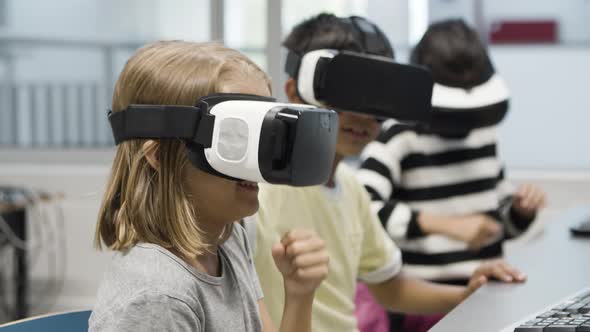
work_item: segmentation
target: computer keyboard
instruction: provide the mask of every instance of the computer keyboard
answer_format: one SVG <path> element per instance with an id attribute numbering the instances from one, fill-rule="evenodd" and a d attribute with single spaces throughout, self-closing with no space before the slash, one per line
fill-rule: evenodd
<path id="1" fill-rule="evenodd" d="M 539 314 L 536 315 L 531 319 L 521 324 L 512 331 L 517 332 L 590 332 L 590 288 L 578 293 L 572 297 L 553 306 Z"/>

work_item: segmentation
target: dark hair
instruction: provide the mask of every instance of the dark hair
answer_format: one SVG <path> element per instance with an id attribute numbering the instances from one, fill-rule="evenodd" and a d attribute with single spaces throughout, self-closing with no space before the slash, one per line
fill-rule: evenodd
<path id="1" fill-rule="evenodd" d="M 493 67 L 485 46 L 475 30 L 470 27 L 461 19 L 453 19 L 435 23 L 430 26 L 420 41 L 413 50 L 410 59 L 411 63 L 428 67 L 431 71 L 435 82 L 449 86 L 464 88 L 468 89 L 481 84 L 488 80 L 494 72 Z"/>
<path id="2" fill-rule="evenodd" d="M 394 53 L 390 43 L 385 35 L 375 24 L 364 18 L 355 16 L 344 18 L 338 17 L 332 14 L 322 13 L 298 24 L 292 30 L 283 42 L 283 46 L 291 51 L 301 55 L 310 51 L 324 48 L 374 54 L 392 58 L 394 57 Z M 370 28 L 376 35 L 369 48 L 368 41 L 365 39 L 366 35 L 362 31 Z"/>

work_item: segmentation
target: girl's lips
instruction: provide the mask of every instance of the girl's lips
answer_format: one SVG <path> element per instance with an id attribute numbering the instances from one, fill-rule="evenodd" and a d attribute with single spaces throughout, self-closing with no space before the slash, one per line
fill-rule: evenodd
<path id="1" fill-rule="evenodd" d="M 237 183 L 238 188 L 243 190 L 248 191 L 256 192 L 259 190 L 258 185 L 257 183 L 248 181 L 243 181 Z"/>

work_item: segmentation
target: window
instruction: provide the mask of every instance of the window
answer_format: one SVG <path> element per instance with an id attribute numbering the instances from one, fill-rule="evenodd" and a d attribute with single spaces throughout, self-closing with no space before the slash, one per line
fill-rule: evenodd
<path id="1" fill-rule="evenodd" d="M 6 14 L 7 10 L 6 1 L 8 0 L 0 0 L 0 28 L 4 27 L 6 24 Z"/>
<path id="2" fill-rule="evenodd" d="M 350 16 L 352 15 L 367 16 L 368 10 L 368 0 L 316 0 L 307 2 L 303 6 L 301 1 L 293 0 L 283 0 L 282 21 L 283 35 L 285 35 L 297 24 L 307 18 L 309 18 L 323 12 L 331 13 L 338 16 Z"/>
<path id="3" fill-rule="evenodd" d="M 562 1 L 544 0 L 522 0 L 518 1 L 502 0 L 429 0 L 431 22 L 453 17 L 463 17 L 471 24 L 475 25 L 485 38 L 492 43 L 501 44 L 529 44 L 533 43 L 556 44 L 590 44 L 590 31 L 587 27 L 587 23 L 590 19 L 590 0 L 566 0 Z"/>
<path id="4" fill-rule="evenodd" d="M 259 66 L 264 70 L 267 70 L 267 58 L 266 53 L 267 35 L 267 0 L 225 0 L 224 9 L 225 17 L 224 15 L 225 29 L 224 37 L 226 46 L 237 49 L 253 60 Z"/>
<path id="5" fill-rule="evenodd" d="M 5 17 L 6 24 L 0 27 L 0 146 L 33 148 L 92 147 L 112 146 L 112 139 L 106 116 L 106 110 L 111 99 L 113 86 L 117 76 L 130 54 L 147 42 L 162 39 L 180 39 L 202 41 L 209 40 L 209 0 L 125 0 L 64 0 L 47 2 L 31 0 L 0 0 L 0 11 Z"/>

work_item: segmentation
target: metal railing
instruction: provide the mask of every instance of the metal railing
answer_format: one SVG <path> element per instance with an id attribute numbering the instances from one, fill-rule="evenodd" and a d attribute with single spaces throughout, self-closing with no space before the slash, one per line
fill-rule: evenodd
<path id="1" fill-rule="evenodd" d="M 67 40 L 6 36 L 0 35 L 0 65 L 4 65 L 4 74 L 0 79 L 0 147 L 21 148 L 98 148 L 112 145 L 112 139 L 106 116 L 106 110 L 110 101 L 116 77 L 115 56 L 117 51 L 133 51 L 144 43 L 140 42 L 91 41 L 87 40 Z M 101 74 L 99 79 L 94 78 L 71 80 L 58 79 L 22 80 L 15 72 L 15 64 L 19 59 L 19 52 L 13 51 L 24 48 L 29 52 L 45 48 L 73 51 L 90 50 L 101 55 L 102 62 L 99 70 Z M 51 66 L 57 64 L 48 63 L 44 66 Z"/>
<path id="2" fill-rule="evenodd" d="M 9 84 L 0 85 L 0 145 L 11 147 L 53 148 L 82 147 L 100 147 L 113 145 L 106 118 L 106 102 L 103 98 L 105 87 L 98 82 L 57 82 L 55 83 Z"/>

